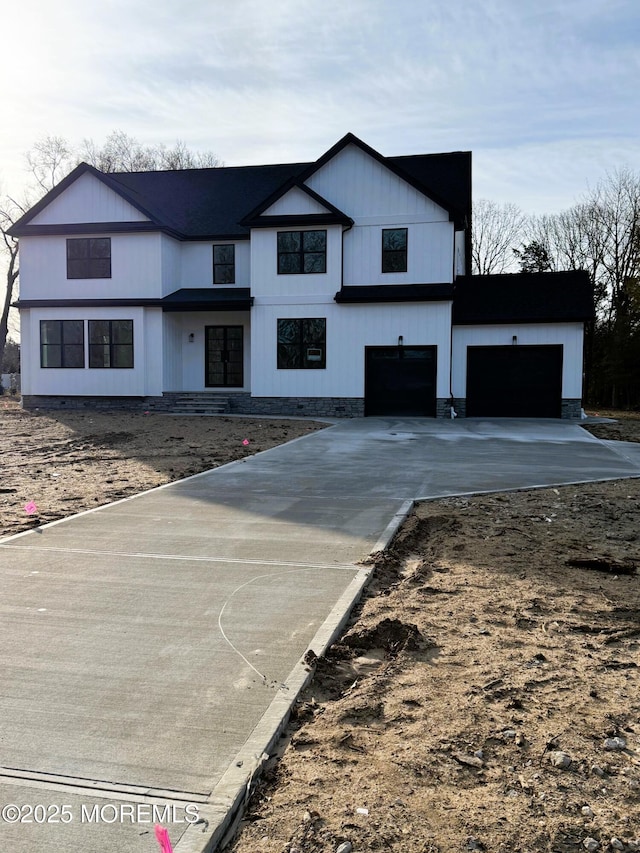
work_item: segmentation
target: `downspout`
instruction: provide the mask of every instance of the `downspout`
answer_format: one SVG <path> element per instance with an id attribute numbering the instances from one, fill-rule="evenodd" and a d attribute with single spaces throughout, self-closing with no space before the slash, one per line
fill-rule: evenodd
<path id="1" fill-rule="evenodd" d="M 453 353 L 453 314 L 455 297 L 456 279 L 456 240 L 455 221 L 454 223 L 454 245 L 452 270 L 453 296 L 451 306 L 450 331 L 450 350 L 449 373 L 449 388 L 450 392 L 449 401 L 449 409 L 450 419 L 455 419 L 458 415 L 454 407 L 454 401 L 452 381 Z"/>

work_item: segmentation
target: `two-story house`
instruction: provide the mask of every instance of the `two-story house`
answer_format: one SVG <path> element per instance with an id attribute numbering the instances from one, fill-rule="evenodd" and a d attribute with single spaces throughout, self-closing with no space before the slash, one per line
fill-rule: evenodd
<path id="1" fill-rule="evenodd" d="M 24 406 L 166 406 L 182 392 L 218 394 L 231 412 L 346 416 L 367 415 L 488 416 L 577 417 L 581 406 L 584 323 L 594 316 L 588 276 L 581 272 L 480 277 L 470 276 L 471 156 L 468 152 L 385 158 L 350 133 L 315 162 L 306 163 L 161 172 L 104 174 L 85 164 L 78 167 L 16 223 L 11 233 L 20 238 L 22 391 Z"/>

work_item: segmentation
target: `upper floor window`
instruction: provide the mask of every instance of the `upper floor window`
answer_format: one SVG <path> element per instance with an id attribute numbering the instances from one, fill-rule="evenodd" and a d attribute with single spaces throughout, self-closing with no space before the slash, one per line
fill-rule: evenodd
<path id="1" fill-rule="evenodd" d="M 278 233 L 278 274 L 293 274 L 326 273 L 326 230 L 313 230 L 311 231 L 287 231 Z"/>
<path id="2" fill-rule="evenodd" d="M 133 320 L 88 320 L 89 349 L 89 368 L 133 368 Z"/>
<path id="3" fill-rule="evenodd" d="M 277 369 L 326 369 L 326 318 L 293 318 L 291 319 L 277 319 Z"/>
<path id="4" fill-rule="evenodd" d="M 41 368 L 84 368 L 84 320 L 40 320 L 40 336 Z"/>
<path id="5" fill-rule="evenodd" d="M 235 244 L 228 244 L 226 245 L 213 245 L 213 284 L 231 284 L 235 283 Z"/>
<path id="6" fill-rule="evenodd" d="M 75 238 L 66 240 L 67 252 L 67 279 L 111 278 L 111 238 Z"/>
<path id="7" fill-rule="evenodd" d="M 407 272 L 407 242 L 408 228 L 400 228 L 398 229 L 383 229 L 382 234 L 382 272 L 385 273 Z"/>

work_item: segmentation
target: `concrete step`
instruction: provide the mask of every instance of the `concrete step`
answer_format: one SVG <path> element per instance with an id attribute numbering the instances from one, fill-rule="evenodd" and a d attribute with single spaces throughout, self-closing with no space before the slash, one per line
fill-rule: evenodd
<path id="1" fill-rule="evenodd" d="M 171 404 L 169 411 L 174 414 L 219 415 L 229 411 L 229 402 L 227 397 L 222 395 L 207 393 L 194 393 L 177 394 Z"/>

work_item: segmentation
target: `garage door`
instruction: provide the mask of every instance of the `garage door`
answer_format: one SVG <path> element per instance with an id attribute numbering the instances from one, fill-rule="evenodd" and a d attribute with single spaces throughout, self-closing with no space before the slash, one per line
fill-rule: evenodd
<path id="1" fill-rule="evenodd" d="M 365 347 L 365 415 L 436 416 L 436 346 L 413 347 L 403 346 L 401 347 Z"/>
<path id="2" fill-rule="evenodd" d="M 547 345 L 531 346 L 514 345 L 510 346 L 495 346 L 469 347 L 467 351 L 467 397 L 466 416 L 499 417 L 538 417 L 559 418 L 561 414 L 563 346 L 559 345 Z"/>

